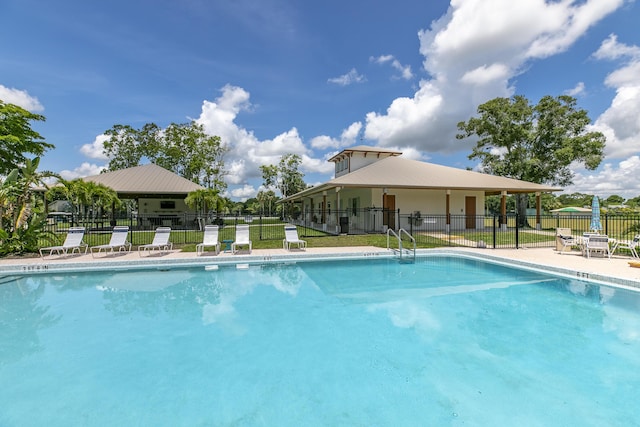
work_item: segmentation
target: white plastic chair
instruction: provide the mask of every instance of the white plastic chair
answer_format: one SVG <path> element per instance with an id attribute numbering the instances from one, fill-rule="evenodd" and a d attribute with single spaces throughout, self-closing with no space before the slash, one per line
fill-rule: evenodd
<path id="1" fill-rule="evenodd" d="M 95 254 L 104 251 L 106 255 L 107 251 L 112 254 L 117 248 L 118 252 L 123 251 L 131 251 L 132 244 L 127 240 L 129 231 L 129 226 L 114 226 L 110 241 L 108 244 L 93 246 L 90 248 L 92 256 L 95 257 Z"/>
<path id="2" fill-rule="evenodd" d="M 161 254 L 172 249 L 172 244 L 169 240 L 171 229 L 170 227 L 158 227 L 155 232 L 153 240 L 151 244 L 140 245 L 138 248 L 139 255 L 142 256 L 142 254 L 148 252 L 153 253 L 154 250 L 158 250 Z"/>
<path id="3" fill-rule="evenodd" d="M 196 245 L 196 251 L 198 256 L 202 254 L 206 247 L 214 247 L 216 255 L 220 252 L 220 243 L 218 239 L 219 229 L 218 225 L 206 225 L 204 231 L 203 242 Z"/>
<path id="4" fill-rule="evenodd" d="M 232 253 L 236 254 L 238 250 L 238 246 L 248 246 L 249 253 L 251 253 L 252 247 L 252 243 L 250 239 L 250 232 L 249 225 L 242 224 L 242 225 L 236 225 L 235 240 L 231 245 Z"/>
<path id="5" fill-rule="evenodd" d="M 590 258 L 592 252 L 601 253 L 608 256 L 609 260 L 611 257 L 611 253 L 609 245 L 609 239 L 607 235 L 592 235 L 586 240 L 585 251 L 588 258 Z"/>
<path id="6" fill-rule="evenodd" d="M 621 249 L 626 249 L 630 251 L 633 258 L 639 258 L 638 254 L 637 249 L 640 245 L 640 234 L 634 237 L 633 240 L 629 241 L 619 241 L 616 246 L 614 251 L 623 248 Z"/>
<path id="7" fill-rule="evenodd" d="M 79 255 L 84 247 L 84 253 L 87 253 L 88 246 L 83 240 L 85 231 L 85 227 L 71 227 L 68 231 L 67 235 L 63 244 L 58 246 L 40 248 L 39 253 L 44 259 L 45 255 L 44 252 L 48 251 L 50 256 L 55 252 L 59 255 L 66 255 L 70 253 L 72 254 L 77 251 Z"/>
<path id="8" fill-rule="evenodd" d="M 297 227 L 292 225 L 288 225 L 284 227 L 285 235 L 285 239 L 283 239 L 283 249 L 291 250 L 291 245 L 297 245 L 299 249 L 304 250 L 306 249 L 306 241 L 299 239 L 297 231 Z"/>

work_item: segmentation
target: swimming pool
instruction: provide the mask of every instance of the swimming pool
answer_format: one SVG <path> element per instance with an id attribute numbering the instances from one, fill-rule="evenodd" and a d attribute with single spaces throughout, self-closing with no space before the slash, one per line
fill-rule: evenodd
<path id="1" fill-rule="evenodd" d="M 597 426 L 638 424 L 636 391 L 640 386 L 640 294 L 461 257 L 431 256 L 418 259 L 415 264 L 401 264 L 391 259 L 306 262 L 182 269 L 109 272 L 36 274 L 0 284 L 0 426 L 136 425 L 173 426 L 216 425 L 320 425 L 415 426 L 435 425 L 566 425 Z"/>

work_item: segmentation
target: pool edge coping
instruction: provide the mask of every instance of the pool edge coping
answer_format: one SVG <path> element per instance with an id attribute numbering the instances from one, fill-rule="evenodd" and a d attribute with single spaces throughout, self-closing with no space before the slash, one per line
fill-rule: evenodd
<path id="1" fill-rule="evenodd" d="M 113 259 L 108 262 L 95 263 L 90 260 L 74 262 L 56 263 L 56 259 L 52 260 L 41 259 L 37 262 L 29 262 L 0 265 L 0 276 L 54 273 L 101 271 L 119 271 L 135 269 L 152 269 L 160 267 L 203 267 L 215 265 L 225 266 L 243 264 L 258 264 L 278 262 L 317 261 L 327 260 L 348 259 L 397 258 L 397 251 L 380 248 L 375 250 L 311 254 L 303 252 L 297 253 L 258 255 L 247 254 L 231 258 L 201 258 L 196 255 L 180 258 L 165 258 L 159 257 L 122 260 Z M 622 287 L 640 291 L 640 281 L 636 280 L 591 272 L 581 271 L 575 268 L 555 266 L 528 260 L 521 260 L 484 252 L 470 251 L 452 248 L 436 248 L 432 249 L 417 249 L 416 256 L 435 255 L 448 255 L 474 259 L 479 259 L 507 266 L 516 267 L 538 271 L 559 276 L 566 278 Z"/>

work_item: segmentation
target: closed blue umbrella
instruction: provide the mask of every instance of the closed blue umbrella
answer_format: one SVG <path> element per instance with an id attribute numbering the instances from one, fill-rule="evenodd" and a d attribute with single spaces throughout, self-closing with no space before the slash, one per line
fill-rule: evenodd
<path id="1" fill-rule="evenodd" d="M 592 208 L 591 219 L 590 230 L 595 231 L 601 231 L 602 227 L 600 217 L 600 208 L 598 196 L 594 196 L 592 202 Z"/>

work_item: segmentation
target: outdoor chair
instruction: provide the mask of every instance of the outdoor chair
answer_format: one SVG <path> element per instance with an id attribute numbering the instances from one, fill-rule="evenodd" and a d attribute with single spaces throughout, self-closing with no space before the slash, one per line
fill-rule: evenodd
<path id="1" fill-rule="evenodd" d="M 570 228 L 558 228 L 556 232 L 556 249 L 561 255 L 568 248 L 570 251 L 573 246 L 577 246 L 578 244 L 577 240 L 572 236 Z"/>
<path id="2" fill-rule="evenodd" d="M 292 225 L 288 225 L 284 227 L 285 235 L 285 239 L 283 239 L 283 248 L 287 250 L 291 250 L 291 245 L 297 245 L 298 249 L 305 250 L 306 248 L 306 241 L 299 239 L 297 231 L 297 227 Z"/>
<path id="3" fill-rule="evenodd" d="M 619 241 L 615 247 L 614 251 L 620 249 L 625 249 L 629 250 L 633 258 L 640 258 L 637 251 L 640 244 L 640 234 L 637 234 L 632 240 L 628 241 Z"/>
<path id="4" fill-rule="evenodd" d="M 117 249 L 119 253 L 120 251 L 131 252 L 132 245 L 127 239 L 129 231 L 129 226 L 115 226 L 113 229 L 110 240 L 108 244 L 99 245 L 90 247 L 91 254 L 94 258 L 96 253 L 99 254 L 104 251 L 106 256 L 107 252 L 111 254 Z"/>
<path id="5" fill-rule="evenodd" d="M 139 255 L 142 256 L 142 254 L 148 252 L 153 253 L 154 250 L 158 250 L 161 254 L 172 249 L 172 244 L 169 240 L 171 231 L 171 227 L 159 227 L 155 229 L 155 234 L 151 244 L 140 245 L 138 248 Z"/>
<path id="6" fill-rule="evenodd" d="M 611 256 L 611 253 L 609 245 L 609 239 L 607 235 L 592 235 L 588 237 L 585 243 L 585 247 L 586 257 L 590 258 L 592 252 L 605 254 L 607 255 L 610 260 Z"/>
<path id="7" fill-rule="evenodd" d="M 250 239 L 250 232 L 249 225 L 241 225 L 236 225 L 235 240 L 231 245 L 232 253 L 236 254 L 238 250 L 238 246 L 248 246 L 249 253 L 251 253 L 252 247 L 252 243 Z"/>
<path id="8" fill-rule="evenodd" d="M 196 245 L 196 251 L 198 256 L 203 254 L 206 247 L 213 247 L 217 256 L 220 250 L 220 243 L 218 239 L 219 229 L 218 225 L 206 225 L 204 231 L 203 242 Z"/>
<path id="9" fill-rule="evenodd" d="M 83 240 L 85 231 L 85 227 L 70 227 L 64 242 L 62 245 L 42 248 L 39 250 L 41 257 L 45 257 L 44 252 L 48 251 L 50 256 L 55 252 L 59 255 L 66 255 L 70 253 L 72 254 L 77 251 L 79 255 L 84 247 L 84 253 L 87 253 L 88 246 Z"/>

